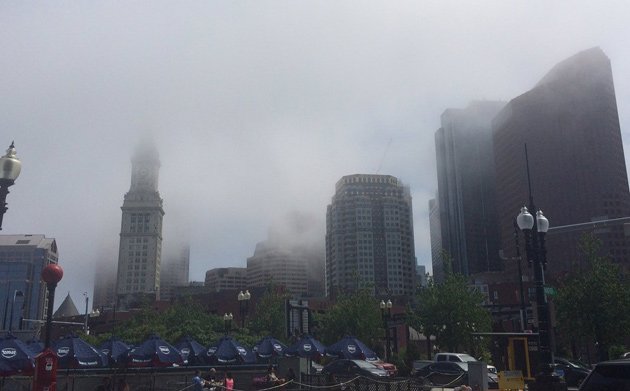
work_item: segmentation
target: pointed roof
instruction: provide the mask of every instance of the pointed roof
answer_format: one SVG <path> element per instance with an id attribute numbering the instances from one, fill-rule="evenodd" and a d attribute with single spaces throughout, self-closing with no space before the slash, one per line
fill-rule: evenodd
<path id="1" fill-rule="evenodd" d="M 53 319 L 63 318 L 68 317 L 80 315 L 78 311 L 76 306 L 70 296 L 70 293 L 68 292 L 67 296 L 58 308 L 53 315 Z"/>

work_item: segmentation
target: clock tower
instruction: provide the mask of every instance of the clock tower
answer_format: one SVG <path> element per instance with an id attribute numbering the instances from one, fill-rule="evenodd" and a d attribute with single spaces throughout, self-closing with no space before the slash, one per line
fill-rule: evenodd
<path id="1" fill-rule="evenodd" d="M 125 195 L 122 209 L 122 216 L 117 277 L 117 293 L 118 305 L 122 308 L 131 308 L 136 307 L 146 300 L 152 301 L 159 300 L 160 284 L 160 273 L 162 240 L 163 202 L 158 191 L 158 178 L 160 163 L 157 150 L 153 144 L 139 146 L 136 150 L 132 159 L 132 170 L 130 191 Z"/>

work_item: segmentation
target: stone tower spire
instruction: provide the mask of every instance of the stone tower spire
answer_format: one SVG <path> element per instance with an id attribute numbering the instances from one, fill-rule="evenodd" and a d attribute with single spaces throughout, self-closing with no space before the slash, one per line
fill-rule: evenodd
<path id="1" fill-rule="evenodd" d="M 145 300 L 159 300 L 160 282 L 160 272 L 162 241 L 163 202 L 158 191 L 158 177 L 160 165 L 159 157 L 156 147 L 151 143 L 138 145 L 132 158 L 132 173 L 130 191 L 125 195 L 122 209 L 122 216 L 117 278 L 117 293 L 119 305 L 125 308 L 135 307 Z"/>

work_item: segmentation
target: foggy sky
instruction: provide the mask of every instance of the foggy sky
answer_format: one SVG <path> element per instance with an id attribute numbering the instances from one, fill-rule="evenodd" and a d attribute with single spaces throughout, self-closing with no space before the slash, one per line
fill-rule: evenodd
<path id="1" fill-rule="evenodd" d="M 427 204 L 436 192 L 434 133 L 446 108 L 465 106 L 474 99 L 508 100 L 530 89 L 556 63 L 582 50 L 599 45 L 611 59 L 623 136 L 627 144 L 630 119 L 630 26 L 626 18 L 630 7 L 623 1 L 594 2 L 504 1 L 255 1 L 26 2 L 0 2 L 0 145 L 3 151 L 13 139 L 24 168 L 10 194 L 2 234 L 39 233 L 56 238 L 65 275 L 57 290 L 57 304 L 69 290 L 78 304 L 83 290 L 92 295 L 95 262 L 116 262 L 123 195 L 129 190 L 131 171 L 130 156 L 138 140 L 150 134 L 156 141 L 162 164 L 159 189 L 164 201 L 164 253 L 183 240 L 191 243 L 191 280 L 203 280 L 205 271 L 216 266 L 242 266 L 275 221 L 297 210 L 320 218 L 322 234 L 326 207 L 341 176 L 358 173 L 392 174 L 410 185 L 413 198 L 416 255 L 419 263 L 431 267 Z"/>

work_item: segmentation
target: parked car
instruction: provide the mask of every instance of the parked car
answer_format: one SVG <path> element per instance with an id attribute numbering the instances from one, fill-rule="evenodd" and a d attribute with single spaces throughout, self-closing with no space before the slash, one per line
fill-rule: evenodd
<path id="1" fill-rule="evenodd" d="M 579 390 L 582 391 L 630 391 L 630 360 L 626 359 L 618 359 L 620 360 L 605 361 L 597 364 L 586 379 L 581 383 Z"/>
<path id="2" fill-rule="evenodd" d="M 417 370 L 413 376 L 421 378 L 429 385 L 442 386 L 447 385 L 453 387 L 468 383 L 468 362 L 441 361 L 429 364 Z M 491 389 L 498 389 L 498 377 L 493 373 L 488 372 L 488 387 Z"/>
<path id="3" fill-rule="evenodd" d="M 338 359 L 330 363 L 323 368 L 321 373 L 326 375 L 330 374 L 337 375 L 349 375 L 362 376 L 374 378 L 380 378 L 389 376 L 388 372 L 374 364 L 363 360 Z"/>
<path id="4" fill-rule="evenodd" d="M 373 364 L 387 372 L 389 376 L 396 376 L 398 372 L 398 371 L 397 367 L 393 364 L 381 361 L 374 361 Z"/>
<path id="5" fill-rule="evenodd" d="M 565 380 L 567 386 L 572 387 L 578 387 L 582 382 L 589 374 L 591 370 L 583 364 L 577 361 L 564 358 L 560 357 L 554 357 L 554 368 L 555 372 L 561 375 Z"/>
<path id="6" fill-rule="evenodd" d="M 464 362 L 479 361 L 470 355 L 465 353 L 437 353 L 434 358 L 435 363 L 436 362 L 448 361 L 453 362 Z M 487 364 L 488 372 L 496 374 L 498 370 L 493 366 Z"/>

